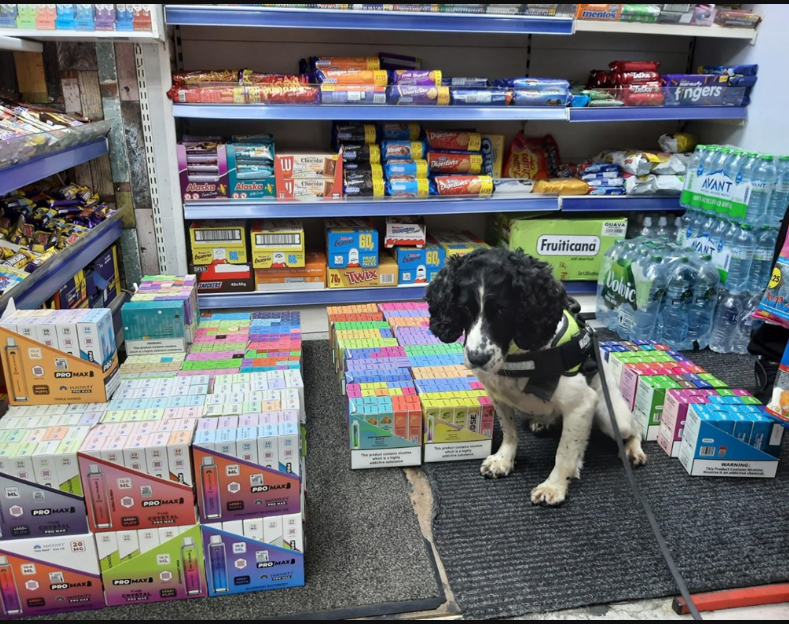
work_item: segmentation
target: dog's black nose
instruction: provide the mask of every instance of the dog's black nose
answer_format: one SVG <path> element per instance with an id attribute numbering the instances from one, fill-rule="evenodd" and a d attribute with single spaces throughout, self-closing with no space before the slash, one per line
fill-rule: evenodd
<path id="1" fill-rule="evenodd" d="M 490 358 L 490 354 L 482 351 L 471 351 L 467 353 L 467 357 L 470 364 L 474 367 L 481 368 L 489 362 Z"/>

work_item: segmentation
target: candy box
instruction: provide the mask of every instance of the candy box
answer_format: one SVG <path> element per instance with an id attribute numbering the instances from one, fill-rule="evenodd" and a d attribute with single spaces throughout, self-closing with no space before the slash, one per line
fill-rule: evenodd
<path id="1" fill-rule="evenodd" d="M 770 420 L 757 408 L 757 412 L 744 412 L 730 406 L 714 409 L 709 405 L 693 405 L 687 412 L 685 427 L 679 458 L 683 466 L 691 476 L 774 478 L 778 465 L 783 435 L 783 426 Z M 743 422 L 737 414 L 746 414 L 746 419 L 752 423 L 750 436 L 747 442 L 742 434 L 737 435 L 738 423 Z"/>
<path id="2" fill-rule="evenodd" d="M 306 251 L 304 267 L 298 268 L 254 269 L 254 288 L 260 291 L 281 290 L 322 289 L 326 288 L 326 255 L 321 251 Z"/>
<path id="3" fill-rule="evenodd" d="M 297 514 L 202 525 L 205 561 L 209 596 L 218 596 L 300 586 L 304 586 L 304 539 L 302 514 Z"/>
<path id="4" fill-rule="evenodd" d="M 228 166 L 226 144 L 208 141 L 180 142 L 176 147 L 177 162 L 183 199 L 187 201 L 206 199 L 215 200 L 228 198 L 229 186 Z M 118 21 L 118 31 L 122 23 Z"/>
<path id="5" fill-rule="evenodd" d="M 239 175 L 239 166 L 237 160 L 237 152 L 240 146 L 233 144 L 229 144 L 226 149 L 227 155 L 227 164 L 229 176 L 229 197 L 232 199 L 254 199 L 271 198 L 276 197 L 276 177 L 273 175 L 256 179 L 241 179 Z"/>
<path id="6" fill-rule="evenodd" d="M 276 221 L 265 221 L 253 224 L 250 232 L 252 249 L 253 265 L 254 269 L 287 268 L 296 268 L 305 267 L 304 229 L 300 220 L 278 220 Z"/>
<path id="7" fill-rule="evenodd" d="M 80 270 L 71 278 L 66 281 L 58 290 L 53 297 L 53 304 L 56 309 L 72 309 L 84 307 L 89 303 L 87 287 L 87 282 L 84 271 Z"/>
<path id="8" fill-rule="evenodd" d="M 431 243 L 423 249 L 412 247 L 396 247 L 393 253 L 399 269 L 398 284 L 428 283 L 444 265 L 446 258 L 443 248 Z"/>
<path id="9" fill-rule="evenodd" d="M 94 537 L 90 534 L 37 538 L 0 542 L 0 588 L 4 618 L 30 617 L 56 614 L 64 612 L 101 608 L 105 605 Z"/>
<path id="10" fill-rule="evenodd" d="M 592 280 L 598 278 L 603 256 L 614 243 L 616 239 L 624 237 L 627 227 L 627 218 L 593 219 L 534 219 L 526 218 L 515 221 L 511 226 L 509 244 L 510 249 L 522 249 L 525 253 L 551 264 L 555 278 L 563 281 L 578 280 Z"/>
<path id="11" fill-rule="evenodd" d="M 370 268 L 327 268 L 327 279 L 329 288 L 353 288 L 386 287 L 397 286 L 398 282 L 399 268 L 394 258 L 388 255 L 383 255 L 378 266 Z"/>
<path id="12" fill-rule="evenodd" d="M 244 221 L 231 221 L 193 221 L 190 227 L 190 242 L 193 265 L 209 265 L 216 261 L 221 261 L 233 264 L 248 264 L 246 225 Z"/>
<path id="13" fill-rule="evenodd" d="M 576 11 L 576 18 L 584 20 L 615 21 L 619 21 L 621 14 L 623 5 L 619 4 L 578 4 Z"/>
<path id="14" fill-rule="evenodd" d="M 231 264 L 221 261 L 215 261 L 208 265 L 190 265 L 189 270 L 197 276 L 197 293 L 202 294 L 244 292 L 253 291 L 255 286 L 253 270 L 249 264 Z"/>
<path id="15" fill-rule="evenodd" d="M 276 182 L 276 195 L 278 199 L 340 199 L 343 195 L 343 162 L 341 154 L 325 153 L 297 153 L 283 154 L 277 153 L 274 160 L 274 167 Z M 299 182 L 299 180 L 312 180 L 312 182 Z"/>
<path id="16" fill-rule="evenodd" d="M 111 533 L 103 533 L 96 536 L 101 566 L 101 575 L 104 586 L 107 606 L 146 603 L 189 598 L 203 597 L 207 595 L 202 532 L 198 524 L 189 526 L 123 530 Z"/>
<path id="17" fill-rule="evenodd" d="M 378 251 L 379 244 L 377 231 L 369 219 L 331 219 L 326 221 L 327 264 L 330 269 L 354 268 L 372 268 L 377 267 L 379 262 Z"/>
<path id="18" fill-rule="evenodd" d="M 384 247 L 389 248 L 401 246 L 410 247 L 424 248 L 426 240 L 426 228 L 423 217 L 405 217 L 393 216 L 386 218 L 386 231 L 384 241 Z"/>
<path id="19" fill-rule="evenodd" d="M 478 249 L 482 249 L 489 248 L 489 246 L 472 234 L 468 232 L 442 231 L 440 232 L 432 232 L 428 239 L 428 243 L 434 243 L 443 249 L 447 258 L 454 256 L 464 256 Z"/>

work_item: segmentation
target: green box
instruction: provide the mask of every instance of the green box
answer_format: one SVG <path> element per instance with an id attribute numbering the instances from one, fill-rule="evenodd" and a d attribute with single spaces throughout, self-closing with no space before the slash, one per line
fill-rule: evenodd
<path id="1" fill-rule="evenodd" d="M 562 281 L 579 280 L 597 280 L 604 253 L 612 246 L 617 238 L 624 238 L 627 227 L 627 219 L 623 217 L 606 219 L 581 219 L 529 218 L 517 220 L 511 223 L 509 242 L 510 249 L 520 248 L 526 253 L 550 264 L 553 268 L 554 276 Z"/>
<path id="2" fill-rule="evenodd" d="M 635 422 L 642 435 L 642 439 L 649 441 L 656 441 L 660 428 L 665 400 L 666 390 L 671 389 L 678 389 L 682 386 L 665 374 L 649 377 L 640 377 L 633 412 Z"/>
<path id="3" fill-rule="evenodd" d="M 724 388 L 728 388 L 728 385 L 716 377 L 712 374 L 708 373 L 704 373 L 699 375 L 700 378 L 708 383 L 710 383 L 714 389 Z M 761 404 L 757 399 L 755 404 Z"/>

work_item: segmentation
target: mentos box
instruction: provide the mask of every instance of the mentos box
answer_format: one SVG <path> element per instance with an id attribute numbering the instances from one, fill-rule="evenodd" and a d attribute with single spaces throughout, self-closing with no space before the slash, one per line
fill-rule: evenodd
<path id="1" fill-rule="evenodd" d="M 326 221 L 327 261 L 329 269 L 358 268 L 373 268 L 378 266 L 379 262 L 378 250 L 379 246 L 378 233 L 369 219 L 331 219 Z"/>
<path id="2" fill-rule="evenodd" d="M 398 265 L 399 273 L 398 280 L 400 284 L 428 283 L 444 265 L 446 258 L 446 254 L 443 248 L 430 242 L 425 248 L 421 249 L 414 247 L 395 247 L 394 256 Z"/>
<path id="3" fill-rule="evenodd" d="M 64 536 L 0 542 L 0 595 L 2 599 L 3 619 L 49 615 L 65 612 L 103 608 L 104 602 L 96 546 L 92 534 Z"/>
<path id="4" fill-rule="evenodd" d="M 207 593 L 201 528 L 195 524 L 190 526 L 123 530 L 111 533 L 103 533 L 96 536 L 107 606 L 154 602 L 201 597 L 205 597 Z"/>
<path id="5" fill-rule="evenodd" d="M 276 221 L 265 221 L 253 224 L 250 232 L 252 249 L 253 265 L 254 269 L 287 268 L 295 268 L 304 267 L 305 261 L 304 229 L 301 220 L 278 220 Z"/>
<path id="6" fill-rule="evenodd" d="M 206 524 L 202 526 L 209 596 L 218 596 L 300 586 L 304 586 L 304 540 L 302 514 L 256 518 L 212 524 Z"/>
<path id="7" fill-rule="evenodd" d="M 552 266 L 555 277 L 563 281 L 570 280 L 593 280 L 598 278 L 603 256 L 614 243 L 616 239 L 624 237 L 627 227 L 627 218 L 595 219 L 531 219 L 527 218 L 514 221 L 511 226 L 509 240 L 509 249 L 522 249 L 525 253 L 544 261 Z"/>

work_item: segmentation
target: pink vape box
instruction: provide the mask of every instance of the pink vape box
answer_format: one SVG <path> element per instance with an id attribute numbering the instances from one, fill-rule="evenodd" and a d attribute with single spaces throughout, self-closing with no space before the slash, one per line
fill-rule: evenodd
<path id="1" fill-rule="evenodd" d="M 666 392 L 666 397 L 657 441 L 661 448 L 671 457 L 678 458 L 688 409 L 690 405 L 707 403 L 708 392 L 694 389 L 671 389 Z"/>
<path id="2" fill-rule="evenodd" d="M 624 366 L 622 372 L 620 379 L 620 390 L 630 410 L 634 409 L 637 392 L 639 378 L 643 376 L 652 376 L 662 374 L 656 363 L 629 363 Z"/>

